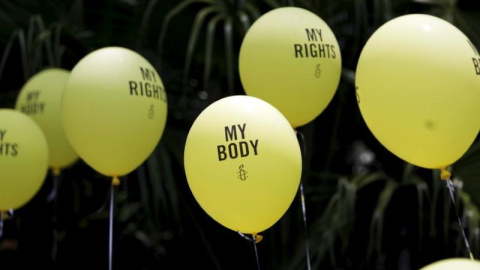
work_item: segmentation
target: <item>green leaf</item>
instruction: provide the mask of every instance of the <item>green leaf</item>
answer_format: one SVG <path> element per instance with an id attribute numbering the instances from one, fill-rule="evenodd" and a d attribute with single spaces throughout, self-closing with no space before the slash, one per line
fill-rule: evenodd
<path id="1" fill-rule="evenodd" d="M 27 47 L 25 39 L 25 34 L 22 28 L 18 33 L 18 38 L 20 50 L 23 69 L 24 80 L 27 81 L 30 76 L 29 71 L 28 65 L 29 61 L 27 50 Z"/>
<path id="2" fill-rule="evenodd" d="M 191 5 L 195 3 L 210 3 L 210 1 L 204 0 L 188 0 L 180 2 L 175 8 L 174 8 L 167 13 L 162 23 L 162 25 L 157 43 L 158 52 L 159 52 L 160 59 L 161 61 L 164 40 L 167 32 L 170 21 L 177 15 L 185 9 Z"/>
<path id="3" fill-rule="evenodd" d="M 212 54 L 214 46 L 215 32 L 216 27 L 218 23 L 218 21 L 224 18 L 224 14 L 218 14 L 210 20 L 207 27 L 206 39 L 205 54 L 204 72 L 203 77 L 203 84 L 204 82 L 203 90 L 206 91 L 209 87 L 209 83 L 211 67 L 212 58 L 213 58 Z"/>
<path id="4" fill-rule="evenodd" d="M 259 11 L 257 7 L 249 2 L 246 2 L 244 6 L 245 10 L 249 13 L 252 20 L 252 22 L 259 18 L 261 16 L 261 12 Z"/>
<path id="5" fill-rule="evenodd" d="M 65 46 L 62 46 L 60 42 L 61 33 L 62 31 L 62 24 L 57 24 L 55 27 L 54 37 L 53 46 L 54 61 L 53 65 L 59 67 L 61 67 L 61 62 L 63 54 L 65 51 Z"/>
<path id="6" fill-rule="evenodd" d="M 232 18 L 228 17 L 225 22 L 224 29 L 225 46 L 226 60 L 227 70 L 228 90 L 228 95 L 233 95 L 234 93 L 234 62 L 233 41 Z"/>
<path id="7" fill-rule="evenodd" d="M 186 85 L 188 81 L 188 73 L 189 73 L 195 48 L 197 43 L 198 37 L 205 19 L 208 15 L 218 10 L 217 6 L 210 6 L 204 8 L 198 12 L 196 16 L 194 21 L 192 30 L 188 42 L 186 56 L 184 70 L 184 77 L 183 75 L 184 84 Z"/>
<path id="8" fill-rule="evenodd" d="M 342 79 L 343 79 L 347 82 L 353 86 L 355 86 L 355 71 L 351 70 L 347 68 L 343 67 L 342 70 Z"/>
<path id="9" fill-rule="evenodd" d="M 282 6 L 275 0 L 263 0 L 265 3 L 269 5 L 272 9 L 277 8 Z"/>
<path id="10" fill-rule="evenodd" d="M 351 180 L 353 185 L 357 186 L 358 189 L 361 189 L 375 182 L 382 180 L 386 179 L 385 178 L 384 174 L 378 171 L 368 174 L 362 174 L 357 176 Z"/>
<path id="11" fill-rule="evenodd" d="M 153 212 L 153 219 L 155 223 L 159 223 L 160 219 L 159 215 L 160 211 L 159 207 L 162 207 L 161 211 L 164 213 L 169 213 L 168 209 L 169 204 L 167 200 L 167 195 L 164 188 L 162 186 L 162 179 L 160 170 L 159 165 L 160 162 L 156 154 L 156 151 L 154 151 L 147 160 L 148 176 L 149 181 L 151 189 L 152 202 Z"/>
<path id="12" fill-rule="evenodd" d="M 244 34 L 246 34 L 251 25 L 251 21 L 250 18 L 246 12 L 242 10 L 241 9 L 238 13 L 238 17 L 241 24 L 242 25 Z"/>
<path id="13" fill-rule="evenodd" d="M 146 34 L 148 28 L 150 24 L 150 21 L 153 11 L 159 0 L 152 0 L 148 2 L 147 6 L 144 11 L 144 15 L 142 17 L 140 25 L 138 32 L 139 33 L 139 37 L 137 40 L 137 48 L 140 44 L 140 41 L 145 39 Z"/>
<path id="14" fill-rule="evenodd" d="M 2 57 L 0 61 L 0 82 L 1 80 L 6 63 L 7 60 L 10 54 L 11 49 L 14 42 L 17 39 L 19 34 L 19 30 L 15 30 L 10 37 L 7 43 L 3 52 Z"/>
<path id="15" fill-rule="evenodd" d="M 369 241 L 367 251 L 367 257 L 370 262 L 372 256 L 375 251 L 380 252 L 382 245 L 382 241 L 384 221 L 385 212 L 390 202 L 393 195 L 397 189 L 398 185 L 395 181 L 391 180 L 387 180 L 384 188 L 380 194 L 374 211 L 370 229 Z"/>

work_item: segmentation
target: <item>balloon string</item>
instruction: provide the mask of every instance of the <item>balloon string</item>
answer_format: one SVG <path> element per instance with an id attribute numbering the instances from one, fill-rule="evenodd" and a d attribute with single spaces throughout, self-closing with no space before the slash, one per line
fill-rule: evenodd
<path id="1" fill-rule="evenodd" d="M 118 185 L 119 184 L 116 184 L 115 180 L 116 178 L 118 182 L 118 179 L 116 176 L 112 181 L 110 192 L 110 202 L 109 221 L 109 270 L 112 270 L 112 266 L 113 248 L 113 220 L 114 202 L 114 186 Z"/>
<path id="2" fill-rule="evenodd" d="M 238 234 L 243 238 L 251 242 L 253 242 L 255 255 L 256 258 L 257 270 L 260 270 L 260 264 L 258 252 L 257 247 L 257 243 L 258 243 L 264 238 L 260 235 L 256 234 L 252 234 L 252 236 L 251 238 L 238 231 Z"/>
<path id="3" fill-rule="evenodd" d="M 57 215 L 58 209 L 57 197 L 58 189 L 60 184 L 61 178 L 60 170 L 55 168 L 52 169 L 53 173 L 53 186 L 52 191 L 48 197 L 47 199 L 50 203 L 53 199 L 53 207 L 52 205 L 53 213 L 53 217 L 52 244 L 52 249 L 51 253 L 52 263 L 56 263 L 57 259 L 58 247 L 58 213 Z"/>
<path id="4" fill-rule="evenodd" d="M 108 190 L 106 195 L 105 200 L 100 207 L 93 213 L 100 213 L 104 211 L 109 204 L 110 200 L 110 190 Z M 118 177 L 117 176 L 113 176 L 112 180 L 111 185 L 118 186 L 120 183 L 120 181 Z"/>
<path id="5" fill-rule="evenodd" d="M 258 253 L 257 246 L 257 241 L 253 241 L 253 244 L 256 258 L 257 268 L 259 270 L 260 270 L 260 266 Z"/>
<path id="6" fill-rule="evenodd" d="M 304 193 L 303 182 L 301 179 L 300 184 L 300 195 L 302 211 L 304 227 L 305 237 L 305 245 L 307 261 L 307 270 L 311 270 L 310 256 L 309 247 L 309 242 L 307 222 L 306 206 Z M 304 161 L 306 153 L 306 145 L 304 136 L 302 132 L 295 130 L 300 146 L 301 144 L 302 154 L 302 161 Z"/>
<path id="7" fill-rule="evenodd" d="M 11 209 L 7 211 L 0 211 L 0 240 L 3 236 L 4 220 L 5 220 L 9 219 L 13 217 L 13 210 Z"/>
<path id="8" fill-rule="evenodd" d="M 306 154 L 306 145 L 305 138 L 302 132 L 297 130 L 295 130 L 295 132 L 297 136 L 297 138 L 301 147 L 302 159 L 303 160 Z"/>
<path id="9" fill-rule="evenodd" d="M 0 239 L 2 238 L 3 234 L 3 225 L 4 215 L 5 215 L 3 211 L 0 211 Z"/>
<path id="10" fill-rule="evenodd" d="M 52 240 L 51 259 L 54 264 L 57 262 L 58 244 L 58 237 L 57 214 L 57 197 L 59 184 L 61 176 L 61 172 L 59 168 L 52 168 L 53 180 L 51 193 L 47 196 L 47 202 L 52 202 L 53 200 L 52 207 Z"/>
<path id="11" fill-rule="evenodd" d="M 300 192 L 302 208 L 303 215 L 303 219 L 305 235 L 306 241 L 305 239 L 306 244 L 305 249 L 306 247 L 307 266 L 307 270 L 311 270 L 311 267 L 310 260 L 308 234 L 307 223 L 307 219 L 306 210 L 304 193 L 303 188 L 303 184 L 301 181 L 300 186 Z"/>
<path id="12" fill-rule="evenodd" d="M 446 170 L 445 168 L 441 168 L 441 179 L 446 181 L 447 186 L 455 211 L 455 212 L 463 239 L 471 260 L 474 260 L 474 257 L 471 251 L 469 243 L 465 233 L 465 231 L 459 214 L 456 205 L 454 193 L 455 193 L 455 187 L 452 181 L 451 180 L 451 173 Z"/>
<path id="13" fill-rule="evenodd" d="M 53 179 L 53 183 L 51 192 L 50 193 L 47 197 L 47 201 L 50 202 L 56 197 L 58 190 L 58 184 L 61 173 L 60 169 L 56 167 L 55 167 L 53 168 L 52 169 Z"/>

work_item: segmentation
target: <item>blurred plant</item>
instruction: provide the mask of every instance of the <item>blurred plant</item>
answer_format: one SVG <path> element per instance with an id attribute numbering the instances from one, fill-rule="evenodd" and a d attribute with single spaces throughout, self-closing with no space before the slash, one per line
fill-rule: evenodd
<path id="1" fill-rule="evenodd" d="M 86 16 L 106 15 L 98 10 L 89 9 L 86 15 L 84 11 L 87 4 L 80 0 L 60 2 L 53 0 L 46 1 L 1 1 L 0 6 L 0 32 L 2 39 L 2 52 L 0 60 L 0 81 L 3 85 L 8 84 L 0 93 L 1 107 L 12 107 L 17 97 L 19 88 L 31 77 L 45 67 L 55 67 L 68 69 L 91 50 L 99 46 L 108 46 L 115 33 L 115 28 L 101 27 L 90 30 Z M 172 169 L 171 153 L 160 144 L 146 162 L 134 173 L 128 176 L 137 181 L 129 185 L 125 182 L 115 198 L 117 209 L 115 217 L 124 238 L 131 238 L 147 248 L 151 258 L 165 258 L 166 246 L 182 232 L 180 213 L 181 204 Z M 99 175 L 93 174 L 91 169 L 82 162 L 66 170 L 63 174 L 70 175 L 70 181 L 64 181 L 63 189 L 59 190 L 59 196 L 65 196 L 65 192 L 70 192 L 67 200 L 63 199 L 62 212 L 66 217 L 52 217 L 59 220 L 59 245 L 65 245 L 75 237 L 70 230 L 85 229 L 89 226 L 94 226 L 99 221 L 108 221 L 108 212 L 105 204 L 98 208 L 107 195 L 105 183 L 98 181 Z M 118 11 L 127 7 L 131 12 L 136 2 L 130 3 L 126 1 L 107 1 L 109 22 L 123 20 L 119 27 L 131 28 L 134 24 L 124 22 L 135 20 L 133 18 Z M 118 41 L 130 33 L 126 32 L 115 36 Z M 36 208 L 43 207 L 47 202 L 40 199 Z M 11 73 L 21 73 L 21 78 L 9 77 Z M 44 189 L 51 184 L 47 177 Z M 69 174 L 75 171 L 78 175 L 73 176 Z M 23 215 L 18 215 L 17 219 L 22 219 Z M 107 41 L 108 33 L 112 37 Z M 65 54 L 68 58 L 65 63 Z M 121 45 L 127 47 L 128 43 Z"/>
<path id="2" fill-rule="evenodd" d="M 403 263 L 399 257 L 390 258 L 386 261 L 385 255 L 389 253 L 389 249 L 392 244 L 386 244 L 396 237 L 389 236 L 395 228 L 405 226 L 409 227 L 409 238 L 414 236 L 413 244 L 405 247 L 412 256 L 409 267 L 420 267 L 424 264 L 440 258 L 441 254 L 451 254 L 458 257 L 468 257 L 453 205 L 446 186 L 440 178 L 438 171 L 432 171 L 431 183 L 415 172 L 417 168 L 407 163 L 402 179 L 394 179 L 380 171 L 376 171 L 339 178 L 336 191 L 325 206 L 323 213 L 314 220 L 309 227 L 309 238 L 312 269 L 324 267 L 331 269 L 348 269 L 362 266 L 355 269 L 391 269 L 385 264 L 394 265 Z M 454 179 L 456 189 L 455 199 L 474 257 L 480 256 L 480 214 L 478 205 L 472 202 L 471 196 L 477 199 L 479 190 L 465 191 L 462 187 L 471 180 Z M 295 249 L 290 257 L 284 259 L 284 270 L 302 269 L 306 268 L 305 247 L 305 238 L 298 241 Z M 476 143 L 471 152 L 476 152 L 473 157 L 470 153 L 464 158 L 473 160 L 476 166 L 480 166 L 480 143 Z M 455 167 L 458 172 L 466 171 L 463 159 Z M 370 229 L 367 235 L 362 229 L 368 220 Z M 306 198 L 314 201 L 314 190 Z M 406 214 L 396 209 L 406 207 Z M 443 248 L 436 244 L 444 242 Z M 409 226 L 416 223 L 416 229 Z M 403 220 L 401 225 L 394 223 Z M 375 206 L 369 210 L 369 205 Z M 428 188 L 433 184 L 432 190 Z M 479 176 L 477 171 L 474 175 Z"/>
<path id="3" fill-rule="evenodd" d="M 164 54 L 165 40 L 172 19 L 188 8 L 197 4 L 202 5 L 196 12 L 186 50 L 183 75 L 183 81 L 184 85 L 188 84 L 189 76 L 192 66 L 193 57 L 198 46 L 199 38 L 203 28 L 205 28 L 205 46 L 203 66 L 203 90 L 209 90 L 210 79 L 214 56 L 214 48 L 220 44 L 216 44 L 216 28 L 221 22 L 223 27 L 223 47 L 225 51 L 225 60 L 227 83 L 227 94 L 231 96 L 234 92 L 236 59 L 238 54 L 235 50 L 238 46 L 234 44 L 234 38 L 236 31 L 242 37 L 247 31 L 253 21 L 254 21 L 260 16 L 261 12 L 258 6 L 253 1 L 237 0 L 184 0 L 179 3 L 166 14 L 163 20 L 157 43 L 159 56 L 161 60 Z M 140 31 L 140 36 L 144 36 L 151 16 L 154 8 L 159 0 L 152 0 L 149 4 L 146 10 L 147 16 L 144 17 Z"/>
<path id="4" fill-rule="evenodd" d="M 23 29 L 18 29 L 14 31 L 5 47 L 0 63 L 0 80 L 3 73 L 4 69 L 13 44 L 18 41 L 20 51 L 23 74 L 23 77 L 25 81 L 40 70 L 40 68 L 45 66 L 58 67 L 61 65 L 61 59 L 65 50 L 64 46 L 60 44 L 60 39 L 61 25 L 59 24 L 46 28 L 41 17 L 38 15 L 34 15 L 30 20 L 29 26 L 26 33 Z"/>

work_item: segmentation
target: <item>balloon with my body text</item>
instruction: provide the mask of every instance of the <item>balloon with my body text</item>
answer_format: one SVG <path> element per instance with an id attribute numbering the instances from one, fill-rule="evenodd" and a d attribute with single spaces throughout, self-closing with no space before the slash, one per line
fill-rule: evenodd
<path id="1" fill-rule="evenodd" d="M 478 51 L 464 34 L 450 23 L 434 16 L 418 14 L 400 16 L 384 24 L 369 38 L 361 53 L 356 72 L 357 100 L 361 113 L 368 127 L 375 136 L 389 151 L 411 164 L 430 169 L 446 167 L 458 160 L 468 149 L 477 136 L 480 126 L 480 57 Z"/>
<path id="2" fill-rule="evenodd" d="M 155 69 L 147 60 L 137 53 L 129 49 L 118 47 L 106 47 L 92 52 L 79 61 L 72 70 L 64 91 L 62 102 L 62 120 L 68 140 L 82 159 L 93 168 L 104 175 L 114 177 L 124 175 L 134 170 L 148 158 L 157 145 L 162 135 L 166 123 L 167 109 L 167 96 L 161 78 Z"/>
<path id="3" fill-rule="evenodd" d="M 63 91 L 70 72 L 66 70 L 55 68 L 51 68 L 42 71 L 30 78 L 22 88 L 17 99 L 15 109 L 21 111 L 29 115 L 40 126 L 46 137 L 49 149 L 49 166 L 55 170 L 59 170 L 72 164 L 78 159 L 78 154 L 74 151 L 65 135 L 61 121 L 61 100 Z"/>
<path id="4" fill-rule="evenodd" d="M 27 203 L 35 196 L 42 185 L 46 176 L 48 168 L 48 150 L 47 141 L 42 131 L 35 121 L 28 116 L 18 111 L 9 109 L 0 109 L 0 211 L 3 212 L 12 209 L 18 209 Z"/>
<path id="5" fill-rule="evenodd" d="M 258 97 L 268 102 L 277 108 L 289 121 L 293 128 L 305 125 L 317 117 L 327 106 L 333 98 L 339 83 L 341 72 L 341 52 L 335 36 L 329 26 L 318 16 L 307 10 L 294 7 L 281 7 L 268 12 L 255 21 L 246 34 L 241 46 L 239 58 L 239 69 L 241 81 L 247 95 Z"/>
<path id="6" fill-rule="evenodd" d="M 287 210 L 295 197 L 300 182 L 302 162 L 299 145 L 294 132 L 286 118 L 275 108 L 266 102 L 257 98 L 248 96 L 231 96 L 214 102 L 197 117 L 188 134 L 184 155 L 184 165 L 189 186 L 195 198 L 202 208 L 215 220 L 227 228 L 244 233 L 255 234 L 267 229 L 279 220 Z"/>
<path id="7" fill-rule="evenodd" d="M 445 259 L 428 265 L 420 269 L 421 270 L 457 270 L 455 269 L 462 270 L 479 270 L 480 268 L 480 261 L 476 260 L 473 260 L 465 258 L 453 258 L 449 259 Z"/>

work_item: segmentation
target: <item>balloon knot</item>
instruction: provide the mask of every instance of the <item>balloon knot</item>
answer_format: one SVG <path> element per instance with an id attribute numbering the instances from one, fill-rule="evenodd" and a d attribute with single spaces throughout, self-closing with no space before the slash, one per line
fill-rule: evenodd
<path id="1" fill-rule="evenodd" d="M 262 241 L 263 240 L 263 236 L 261 235 L 256 234 L 252 234 L 253 238 L 256 244 L 257 243 L 258 243 Z"/>
<path id="2" fill-rule="evenodd" d="M 58 167 L 52 167 L 52 172 L 54 176 L 59 176 L 61 173 L 61 169 Z"/>
<path id="3" fill-rule="evenodd" d="M 11 219 L 13 216 L 13 210 L 8 210 L 10 211 L 0 211 L 0 221 Z"/>
<path id="4" fill-rule="evenodd" d="M 120 181 L 118 177 L 116 176 L 115 175 L 112 179 L 112 183 L 114 186 L 118 186 L 120 185 Z"/>
<path id="5" fill-rule="evenodd" d="M 244 234 L 239 231 L 236 232 L 245 239 L 252 242 L 257 243 L 259 243 L 263 238 L 264 237 L 255 233 L 252 233 L 252 237 L 250 237 Z"/>
<path id="6" fill-rule="evenodd" d="M 451 173 L 444 168 L 446 167 L 442 167 L 441 169 L 440 167 L 441 172 L 440 176 L 442 180 L 447 180 L 451 178 Z"/>

